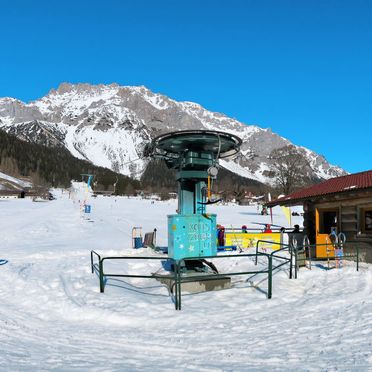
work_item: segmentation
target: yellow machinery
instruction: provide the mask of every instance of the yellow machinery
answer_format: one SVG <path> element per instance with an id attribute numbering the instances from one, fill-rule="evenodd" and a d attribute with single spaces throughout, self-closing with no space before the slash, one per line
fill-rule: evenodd
<path id="1" fill-rule="evenodd" d="M 279 232 L 266 233 L 262 232 L 249 232 L 251 231 L 244 232 L 232 230 L 231 231 L 227 230 L 225 233 L 225 242 L 226 246 L 236 246 L 242 249 L 251 248 L 255 248 L 258 240 L 269 241 L 275 243 L 282 243 L 282 234 Z M 280 248 L 280 244 L 274 244 L 266 243 L 266 244 L 259 245 L 263 248 L 276 249 Z"/>

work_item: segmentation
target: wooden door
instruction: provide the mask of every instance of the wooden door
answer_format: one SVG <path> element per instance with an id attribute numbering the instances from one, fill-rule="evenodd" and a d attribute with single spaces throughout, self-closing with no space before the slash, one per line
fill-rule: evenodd
<path id="1" fill-rule="evenodd" d="M 329 236 L 334 228 L 337 234 L 338 230 L 339 213 L 338 209 L 321 209 L 316 208 L 316 245 L 317 243 L 316 252 L 316 257 L 321 258 L 334 257 L 334 252 L 332 243 Z"/>

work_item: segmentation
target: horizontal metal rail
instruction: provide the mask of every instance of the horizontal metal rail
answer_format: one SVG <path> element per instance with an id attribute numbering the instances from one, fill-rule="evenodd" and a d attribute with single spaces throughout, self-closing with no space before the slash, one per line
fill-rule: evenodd
<path id="1" fill-rule="evenodd" d="M 104 271 L 104 263 L 108 261 L 117 260 L 158 260 L 162 261 L 167 260 L 175 261 L 172 259 L 164 257 L 144 256 L 111 256 L 107 257 L 99 258 L 98 266 L 97 268 L 97 264 L 92 265 L 97 269 L 99 277 L 100 285 L 100 292 L 104 294 L 105 284 L 105 278 L 112 277 L 134 278 L 161 279 L 171 279 L 175 280 L 176 272 L 172 275 L 158 275 L 154 274 L 148 275 L 126 274 L 108 273 Z M 178 295 L 176 292 L 175 297 L 177 300 Z M 94 272 L 94 268 L 92 268 L 92 272 Z M 178 305 L 176 303 L 176 308 Z M 99 256 L 98 254 L 95 255 Z"/>
<path id="2" fill-rule="evenodd" d="M 291 246 L 287 244 L 269 241 L 263 240 L 258 240 L 256 244 L 256 252 L 255 265 L 257 265 L 259 249 L 259 245 L 262 243 L 270 243 L 268 244 L 276 245 L 280 247 L 279 249 L 273 251 L 269 256 L 269 271 L 270 271 L 268 279 L 269 283 L 270 293 L 272 292 L 272 272 L 282 266 L 288 263 L 290 264 L 289 271 L 289 279 L 292 279 L 293 275 L 293 250 Z M 277 266 L 273 266 L 273 258 L 283 260 L 283 262 Z M 278 255 L 279 252 L 283 252 L 288 251 L 291 257 L 284 257 Z M 295 278 L 297 278 L 297 275 L 295 271 Z"/>
<path id="3" fill-rule="evenodd" d="M 170 258 L 147 256 L 139 256 L 101 257 L 96 251 L 91 251 L 91 264 L 92 274 L 95 270 L 98 272 L 100 284 L 100 292 L 103 293 L 105 286 L 105 278 L 111 277 L 164 279 L 173 280 L 175 284 L 174 283 L 175 292 L 171 291 L 174 296 L 175 308 L 177 310 L 181 310 L 181 284 L 191 282 L 213 280 L 229 276 L 265 274 L 268 274 L 268 284 L 267 297 L 272 298 L 272 272 L 276 269 L 282 266 L 290 260 L 282 257 L 278 257 L 287 261 L 280 264 L 274 267 L 272 262 L 274 255 L 261 252 L 253 254 L 233 254 L 199 257 L 190 257 L 179 260 L 175 260 Z M 225 259 L 251 257 L 256 257 L 258 256 L 266 257 L 268 261 L 267 269 L 261 270 L 254 270 L 236 271 L 213 274 L 205 274 L 195 275 L 191 277 L 182 277 L 182 265 L 187 261 L 206 259 Z M 165 259 L 170 260 L 173 264 L 174 270 L 172 274 L 168 275 L 155 275 L 157 274 L 146 275 L 109 273 L 104 271 L 104 263 L 113 260 L 160 260 L 164 261 Z M 94 257 L 98 257 L 98 262 L 94 264 Z"/>
<path id="4" fill-rule="evenodd" d="M 270 299 L 272 296 L 272 258 L 268 254 L 259 252 L 258 255 L 268 258 L 268 270 L 263 270 L 231 272 L 227 272 L 214 274 L 194 275 L 191 277 L 186 278 L 182 278 L 181 265 L 184 262 L 198 260 L 202 259 L 199 257 L 188 257 L 183 259 L 176 262 L 176 285 L 178 297 L 177 303 L 179 307 L 175 310 L 181 310 L 182 296 L 181 283 L 200 281 L 207 279 L 216 279 L 223 278 L 231 276 L 252 275 L 261 274 L 268 274 L 268 288 L 267 297 Z M 221 255 L 207 256 L 201 258 L 205 259 L 218 259 L 250 257 L 255 257 L 257 254 L 229 254 L 227 255 Z"/>
<path id="5" fill-rule="evenodd" d="M 336 261 L 340 258 L 335 256 L 333 257 L 330 256 L 326 257 L 319 257 L 319 258 L 310 256 L 313 249 L 316 250 L 316 247 L 326 246 L 332 248 L 332 250 L 337 249 L 344 249 L 346 244 L 338 242 L 340 243 L 329 244 L 325 243 L 320 244 L 316 244 L 302 245 L 295 248 L 296 256 L 295 254 L 296 268 L 297 266 L 297 253 L 302 251 L 306 251 L 306 249 L 309 249 L 309 261 L 322 261 L 327 260 Z M 346 260 L 350 259 L 355 259 L 356 265 L 356 271 L 359 271 L 359 246 L 357 245 L 352 247 L 348 247 L 348 250 L 352 249 L 353 253 L 348 253 L 350 252 L 343 253 L 342 258 Z"/>
<path id="6" fill-rule="evenodd" d="M 295 278 L 297 278 L 298 264 L 298 252 L 305 252 L 305 260 L 307 250 L 309 255 L 308 260 L 315 260 L 319 260 L 311 256 L 311 250 L 319 246 L 328 246 L 339 249 L 345 247 L 342 242 L 331 244 L 305 244 L 295 247 L 289 244 L 280 243 L 267 240 L 258 240 L 256 244 L 256 252 L 251 254 L 232 254 L 198 257 L 188 257 L 181 260 L 175 260 L 169 257 L 137 256 L 103 257 L 95 251 L 91 251 L 91 267 L 92 273 L 98 272 L 100 283 L 100 292 L 103 293 L 105 285 L 105 278 L 110 277 L 137 278 L 166 279 L 175 281 L 170 286 L 170 293 L 174 295 L 175 309 L 181 311 L 181 299 L 182 295 L 181 288 L 182 283 L 213 280 L 229 276 L 267 274 L 268 276 L 268 283 L 267 296 L 270 300 L 272 296 L 272 287 L 273 271 L 283 266 L 288 263 L 290 264 L 289 273 L 289 278 L 292 279 L 293 263 L 293 256 L 295 263 Z M 263 270 L 230 272 L 224 273 L 204 274 L 187 277 L 182 277 L 182 267 L 186 261 L 209 259 L 244 258 L 245 257 L 254 257 L 256 266 L 258 262 L 258 257 L 266 257 L 268 260 L 267 269 Z M 104 262 L 110 260 L 170 260 L 173 264 L 173 273 L 169 275 L 158 275 L 154 274 L 148 275 L 126 274 L 104 273 Z M 354 254 L 346 253 L 343 255 L 343 259 L 356 258 L 356 268 L 359 272 L 359 248 L 357 245 Z M 270 253 L 259 251 L 259 247 L 262 243 L 280 246 L 279 249 L 274 250 Z M 273 266 L 273 259 L 283 261 L 279 264 Z M 285 257 L 279 254 L 288 250 L 289 257 Z M 94 262 L 94 257 L 98 257 L 98 262 Z M 328 259 L 338 259 L 335 257 L 328 257 Z M 174 294 L 173 292 L 173 286 L 175 289 Z"/>
<path id="7" fill-rule="evenodd" d="M 223 229 L 227 232 L 231 232 L 242 233 L 249 232 L 264 233 L 271 234 L 264 231 L 264 228 L 261 229 L 257 228 L 248 228 L 244 229 L 240 228 L 229 228 L 227 227 Z M 277 234 L 277 233 L 281 233 L 284 230 L 283 229 L 290 229 L 290 228 L 279 228 L 270 227 L 271 232 Z"/>
<path id="8" fill-rule="evenodd" d="M 256 243 L 256 255 L 259 253 L 259 245 L 262 243 L 276 245 L 284 248 L 280 248 L 274 251 L 273 253 L 277 253 L 281 251 L 285 251 L 290 249 L 291 248 L 290 245 L 282 243 L 265 240 L 258 240 Z M 255 265 L 257 265 L 258 256 L 257 255 L 255 261 Z"/>

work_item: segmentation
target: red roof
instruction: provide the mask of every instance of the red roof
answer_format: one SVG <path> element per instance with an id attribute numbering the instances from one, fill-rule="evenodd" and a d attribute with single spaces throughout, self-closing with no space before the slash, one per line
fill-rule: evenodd
<path id="1" fill-rule="evenodd" d="M 326 195 L 338 193 L 343 193 L 368 188 L 372 188 L 372 170 L 359 173 L 333 178 L 307 188 L 302 189 L 291 194 L 272 201 L 267 205 L 274 205 L 286 204 L 299 200 Z"/>

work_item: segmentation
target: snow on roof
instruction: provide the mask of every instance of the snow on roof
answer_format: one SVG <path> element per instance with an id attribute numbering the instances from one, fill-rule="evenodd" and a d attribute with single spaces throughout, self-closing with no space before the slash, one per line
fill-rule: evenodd
<path id="1" fill-rule="evenodd" d="M 26 181 L 18 179 L 14 177 L 8 175 L 4 173 L 0 172 L 0 180 L 5 180 L 10 182 L 23 188 L 26 187 L 30 187 L 32 186 L 31 182 Z"/>

